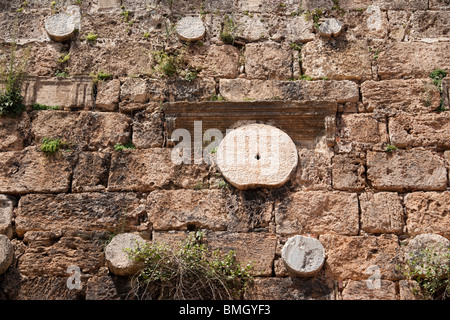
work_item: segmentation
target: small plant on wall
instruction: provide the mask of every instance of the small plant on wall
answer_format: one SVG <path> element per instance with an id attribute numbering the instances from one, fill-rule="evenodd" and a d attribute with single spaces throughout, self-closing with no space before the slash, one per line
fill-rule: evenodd
<path id="1" fill-rule="evenodd" d="M 17 46 L 14 40 L 13 40 L 10 45 L 9 59 L 0 62 L 0 116 L 11 114 L 16 115 L 25 110 L 25 106 L 23 103 L 23 97 L 21 93 L 23 83 L 26 71 L 30 49 L 26 48 L 21 59 L 17 59 Z"/>
<path id="2" fill-rule="evenodd" d="M 412 292 L 415 294 L 421 296 L 429 300 L 446 300 L 450 299 L 450 248 L 446 247 L 439 247 L 436 245 L 428 248 L 410 252 L 405 264 L 398 267 L 408 279 L 416 281 L 419 285 L 417 289 Z"/>
<path id="3" fill-rule="evenodd" d="M 186 241 L 179 243 L 177 248 L 172 248 L 165 244 L 139 244 L 135 249 L 127 251 L 131 259 L 143 265 L 143 269 L 134 277 L 134 288 L 136 292 L 142 292 L 141 288 L 148 289 L 152 286 L 154 298 L 183 300 L 200 299 L 217 300 L 242 298 L 243 293 L 252 280 L 250 273 L 252 269 L 251 265 L 242 266 L 236 259 L 235 252 L 231 251 L 224 253 L 218 250 L 211 251 L 204 242 L 202 232 L 198 231 L 190 234 Z"/>

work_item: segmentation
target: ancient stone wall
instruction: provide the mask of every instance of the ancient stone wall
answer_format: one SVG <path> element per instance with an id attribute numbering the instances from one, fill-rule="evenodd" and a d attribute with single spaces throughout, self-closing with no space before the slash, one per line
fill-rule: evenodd
<path id="1" fill-rule="evenodd" d="M 450 72 L 450 3 L 446 0 L 241 0 L 100 0 L 62 1 L 14 0 L 0 2 L 0 37 L 6 58 L 12 38 L 17 40 L 19 58 L 29 49 L 28 75 L 22 89 L 27 110 L 19 116 L 0 116 L 0 235 L 6 236 L 4 250 L 13 251 L 13 260 L 4 259 L 9 266 L 0 277 L 0 299 L 124 299 L 129 296 L 130 277 L 112 274 L 105 259 L 105 246 L 113 234 L 134 233 L 149 241 L 174 241 L 185 237 L 187 231 L 203 229 L 210 248 L 235 249 L 239 262 L 253 262 L 255 282 L 244 299 L 414 299 L 407 280 L 396 268 L 402 261 L 409 241 L 420 234 L 438 234 L 450 240 L 450 142 L 449 79 L 438 89 L 429 74 L 438 68 Z M 194 121 L 201 121 L 200 139 L 208 129 L 217 128 L 221 131 L 254 122 L 272 125 L 287 133 L 298 147 L 298 166 L 283 187 L 239 190 L 226 181 L 214 162 L 215 152 L 210 152 L 212 163 L 175 163 L 171 157 L 174 144 L 173 131 L 184 128 L 195 136 Z M 282 261 L 282 249 L 289 237 L 302 234 L 318 239 L 325 249 L 326 260 L 321 270 L 312 277 L 296 277 L 289 273 Z M 74 4 L 81 13 L 77 32 L 69 40 L 57 41 L 46 32 L 45 21 L 49 16 L 65 12 Z M 177 35 L 176 23 L 185 16 L 199 17 L 206 30 L 199 41 L 182 41 Z M 62 139 L 67 145 L 57 153 L 49 157 L 40 148 L 44 138 Z M 68 288 L 69 266 L 78 266 L 81 273 L 81 289 Z M 32 110 L 35 103 L 60 110 Z M 115 146 L 132 144 L 135 148 L 116 151 Z M 332 17 L 342 24 L 332 24 L 325 30 Z M 174 71 L 167 61 L 175 63 Z"/>

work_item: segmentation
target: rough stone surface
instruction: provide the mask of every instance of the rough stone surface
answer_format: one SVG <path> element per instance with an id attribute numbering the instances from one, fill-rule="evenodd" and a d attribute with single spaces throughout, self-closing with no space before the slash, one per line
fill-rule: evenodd
<path id="1" fill-rule="evenodd" d="M 315 40 L 304 45 L 301 52 L 302 56 L 302 70 L 303 74 L 310 76 L 314 79 L 328 78 L 334 80 L 361 80 L 363 81 L 372 79 L 372 73 L 371 58 L 366 41 L 354 41 L 340 40 L 335 43 L 330 43 L 319 40 Z"/>
<path id="2" fill-rule="evenodd" d="M 310 192 L 297 192 L 288 196 L 280 202 L 276 204 L 275 211 L 275 215 L 276 229 L 277 233 L 284 235 L 303 234 L 309 233 L 314 234 L 318 234 L 333 233 L 347 235 L 354 235 L 358 234 L 359 227 L 358 208 L 358 202 L 356 194 L 352 194 L 341 192 L 332 192 L 312 191 Z"/>
<path id="3" fill-rule="evenodd" d="M 334 189 L 352 191 L 362 191 L 366 187 L 365 168 L 365 158 L 364 154 L 346 154 L 344 155 L 335 155 L 332 160 L 332 185 Z"/>
<path id="4" fill-rule="evenodd" d="M 325 190 L 331 187 L 332 178 L 331 163 L 332 155 L 326 152 L 315 151 L 309 149 L 303 148 L 298 151 L 299 158 L 296 173 L 292 177 L 292 183 L 296 186 L 305 191 L 312 190 Z"/>
<path id="5" fill-rule="evenodd" d="M 69 40 L 72 38 L 76 30 L 77 22 L 75 16 L 64 13 L 59 13 L 54 15 L 49 16 L 45 21 L 45 28 L 48 34 L 53 40 L 61 42 Z"/>
<path id="6" fill-rule="evenodd" d="M 391 143 L 399 147 L 416 147 L 420 146 L 427 147 L 450 148 L 450 113 L 443 112 L 441 113 L 434 113 L 418 115 L 401 114 L 389 120 L 389 132 Z"/>
<path id="7" fill-rule="evenodd" d="M 10 240 L 13 236 L 13 230 L 12 225 L 14 205 L 14 202 L 12 198 L 5 195 L 0 194 L 0 235 L 4 235 L 8 237 Z"/>
<path id="8" fill-rule="evenodd" d="M 97 85 L 97 93 L 95 102 L 95 106 L 102 111 L 112 112 L 117 111 L 119 102 L 120 86 L 120 79 L 115 79 L 106 82 L 100 81 Z"/>
<path id="9" fill-rule="evenodd" d="M 377 119 L 370 114 L 343 114 L 338 120 L 338 130 L 336 140 L 336 149 L 341 153 L 357 152 L 375 149 L 376 150 L 381 148 L 382 144 L 388 141 L 387 127 L 385 121 Z"/>
<path id="10" fill-rule="evenodd" d="M 411 80 L 395 80 L 373 81 L 366 81 L 361 86 L 362 101 L 367 111 L 372 112 L 379 112 L 388 114 L 402 111 L 414 114 L 421 113 L 427 113 L 439 107 L 440 101 L 439 91 L 433 86 L 430 79 L 413 79 Z"/>
<path id="11" fill-rule="evenodd" d="M 204 37 L 206 30 L 202 20 L 197 17 L 184 17 L 177 22 L 176 29 L 179 39 L 185 41 L 196 41 L 200 40 Z"/>
<path id="12" fill-rule="evenodd" d="M 288 277 L 286 278 L 257 278 L 249 289 L 245 294 L 245 299 L 252 300 L 335 300 L 336 298 L 332 280 L 317 277 L 311 278 L 294 278 Z"/>
<path id="13" fill-rule="evenodd" d="M 129 117 L 125 115 L 117 113 L 95 112 L 89 112 L 85 111 L 79 112 L 69 112 L 48 110 L 36 112 L 33 116 L 31 133 L 35 141 L 40 143 L 44 137 L 59 138 L 72 145 L 72 148 L 80 150 L 88 150 L 92 151 L 101 149 L 110 148 L 119 143 L 126 144 L 130 138 L 130 127 L 131 121 Z"/>
<path id="14" fill-rule="evenodd" d="M 122 229 L 124 231 L 136 229 L 138 224 L 138 218 L 144 214 L 144 210 L 138 199 L 134 193 L 77 193 L 79 194 L 37 195 L 28 195 L 21 197 L 15 220 L 16 224 L 16 231 L 18 235 L 22 236 L 29 231 L 44 231 L 61 230 L 64 232 L 76 232 L 82 230 L 87 232 L 100 231 L 108 231 L 113 232 Z"/>
<path id="15" fill-rule="evenodd" d="M 403 231 L 404 222 L 403 221 L 403 209 L 401 200 L 397 193 L 384 192 L 374 193 L 367 192 L 362 194 L 359 196 L 359 200 L 361 211 L 361 229 L 369 233 L 379 234 L 380 233 L 390 233 L 401 234 Z"/>
<path id="16" fill-rule="evenodd" d="M 80 267 L 80 271 L 84 274 L 92 274 L 104 264 L 103 252 L 104 246 L 104 242 L 107 238 L 105 234 L 101 233 L 80 231 L 77 229 L 73 234 L 65 236 L 51 232 L 45 232 L 33 231 L 27 232 L 24 242 L 28 243 L 28 246 L 23 254 L 19 259 L 18 269 L 22 275 L 30 277 L 33 276 L 50 276 L 65 277 L 66 281 L 68 276 L 67 270 L 69 266 L 75 265 Z"/>
<path id="17" fill-rule="evenodd" d="M 367 285 L 368 280 L 349 280 L 342 292 L 342 300 L 397 300 L 396 290 L 396 286 L 393 281 L 385 280 L 379 280 L 379 287 L 375 287 L 375 285 L 371 284 Z"/>
<path id="18" fill-rule="evenodd" d="M 12 246 L 10 241 L 6 235 L 0 234 L 0 275 L 4 274 L 11 264 L 13 260 L 14 254 L 13 246 Z"/>
<path id="19" fill-rule="evenodd" d="M 288 239 L 283 247 L 281 256 L 287 269 L 297 275 L 304 277 L 309 277 L 313 276 L 319 272 L 323 265 L 325 260 L 325 251 L 320 241 L 314 238 L 297 235 Z"/>
<path id="20" fill-rule="evenodd" d="M 343 27 L 343 23 L 338 20 L 334 18 L 331 18 L 326 20 L 320 25 L 319 30 L 320 35 L 321 35 L 328 38 L 340 36 L 339 35 L 341 32 Z"/>
<path id="21" fill-rule="evenodd" d="M 255 276 L 270 276 L 272 273 L 273 262 L 275 254 L 276 240 L 276 235 L 265 233 L 244 233 L 216 232 L 207 236 L 207 243 L 211 250 L 215 250 L 220 249 L 223 254 L 225 254 L 232 250 L 236 252 L 236 259 L 240 262 L 243 267 L 250 263 L 253 267 L 252 274 Z"/>
<path id="22" fill-rule="evenodd" d="M 289 80 L 292 76 L 291 68 L 292 62 L 292 56 L 290 52 L 279 44 L 274 42 L 270 42 L 266 43 L 251 43 L 246 45 L 245 56 L 245 71 L 248 79 L 258 79 L 281 80 Z"/>
<path id="23" fill-rule="evenodd" d="M 412 280 L 400 280 L 399 283 L 399 299 L 402 300 L 422 300 L 425 298 L 419 293 L 420 289 L 419 285 L 416 281 Z"/>
<path id="24" fill-rule="evenodd" d="M 199 76 L 203 78 L 215 77 L 226 78 L 236 78 L 238 74 L 240 54 L 239 50 L 235 47 L 230 45 L 212 45 L 210 46 L 194 47 L 189 48 L 186 54 L 186 58 L 189 62 L 189 65 L 200 70 Z"/>
<path id="25" fill-rule="evenodd" d="M 380 269 L 381 280 L 397 280 L 402 275 L 395 269 L 399 261 L 399 248 L 397 236 L 385 234 L 378 236 L 351 236 L 353 237 L 338 235 L 327 234 L 319 236 L 319 240 L 323 245 L 327 254 L 327 258 L 325 264 L 325 269 L 327 274 L 335 279 L 343 280 L 347 279 L 356 280 L 366 279 L 373 274 L 367 270 L 371 266 L 378 266 Z"/>
<path id="26" fill-rule="evenodd" d="M 0 152 L 20 150 L 26 147 L 27 142 L 30 137 L 30 132 L 31 122 L 28 114 L 25 112 L 18 117 L 10 116 L 4 116 L 0 117 Z"/>
<path id="27" fill-rule="evenodd" d="M 29 147 L 20 151 L 0 152 L 0 193 L 13 194 L 42 193 L 49 193 L 68 192 L 70 185 L 70 179 L 72 172 L 72 167 L 73 157 L 72 153 L 61 153 L 60 156 L 50 157 L 39 151 L 34 147 Z"/>
<path id="28" fill-rule="evenodd" d="M 158 148 L 163 146 L 163 114 L 159 111 L 155 111 L 152 109 L 148 109 L 145 111 L 143 111 L 136 114 L 133 119 L 133 139 L 132 139 L 134 146 L 138 149 Z"/>
<path id="29" fill-rule="evenodd" d="M 237 188 L 243 190 L 264 187 L 275 188 L 281 186 L 287 182 L 298 163 L 298 157 L 297 150 L 294 143 L 290 137 L 284 132 L 275 127 L 261 124 L 252 124 L 240 127 L 227 134 L 220 144 L 217 151 L 217 164 L 222 174 L 226 180 Z"/>
<path id="30" fill-rule="evenodd" d="M 130 233 L 121 233 L 123 234 L 116 235 L 106 247 L 105 250 L 105 259 L 108 266 L 111 272 L 117 275 L 123 276 L 132 275 L 136 274 L 141 268 L 141 265 L 133 261 L 129 256 L 126 250 L 132 250 L 136 248 L 141 244 L 145 244 L 145 240 L 141 237 L 137 235 Z"/>
<path id="31" fill-rule="evenodd" d="M 378 61 L 378 73 L 381 79 L 406 78 L 426 78 L 434 70 L 438 68 L 446 70 L 450 70 L 450 42 L 437 43 L 407 42 L 394 42 L 384 51 L 380 53 Z"/>
<path id="32" fill-rule="evenodd" d="M 395 191 L 401 192 L 411 190 L 445 190 L 447 186 L 447 175 L 443 159 L 436 154 L 430 151 L 417 149 L 405 151 L 399 150 L 391 153 L 387 152 L 367 152 L 367 180 L 371 183 L 372 187 L 378 190 Z"/>
<path id="33" fill-rule="evenodd" d="M 147 199 L 147 210 L 148 220 L 152 225 L 154 230 L 187 230 L 193 227 L 198 228 L 203 228 L 211 230 L 226 230 L 227 226 L 229 209 L 227 207 L 227 203 L 226 198 L 221 195 L 222 191 L 218 190 L 163 190 L 159 191 L 154 191 L 150 193 Z"/>
<path id="34" fill-rule="evenodd" d="M 444 192 L 414 192 L 406 195 L 404 201 L 406 212 L 406 224 L 408 234 L 415 235 L 423 233 L 441 233 L 447 237 L 450 237 L 450 218 L 448 213 L 450 212 L 450 194 L 449 190 Z"/>
<path id="35" fill-rule="evenodd" d="M 359 98 L 358 86 L 353 81 L 335 81 L 331 80 L 309 81 L 296 81 L 260 80 L 256 79 L 252 80 L 242 79 L 220 79 L 220 93 L 222 97 L 228 101 L 261 100 L 317 100 L 320 96 L 320 100 L 326 100 L 335 101 L 339 103 L 352 102 L 357 102 Z"/>
<path id="36" fill-rule="evenodd" d="M 148 192 L 157 189 L 171 188 L 176 187 L 181 188 L 192 189 L 197 186 L 202 186 L 207 183 L 208 173 L 208 169 L 206 165 L 184 164 L 176 164 L 172 161 L 171 154 L 171 150 L 166 148 L 153 148 L 142 150 L 125 150 L 113 153 L 111 159 L 111 164 L 108 183 L 108 191 L 125 191 L 123 190 Z"/>
<path id="37" fill-rule="evenodd" d="M 72 192 L 97 192 L 106 190 L 108 179 L 108 169 L 110 161 L 110 153 L 90 152 L 83 152 L 79 154 L 78 161 L 74 170 L 72 181 Z"/>

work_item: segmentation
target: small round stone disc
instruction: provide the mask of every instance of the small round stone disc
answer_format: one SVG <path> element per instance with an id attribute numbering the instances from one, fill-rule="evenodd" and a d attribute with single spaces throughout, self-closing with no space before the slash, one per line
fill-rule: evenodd
<path id="1" fill-rule="evenodd" d="M 9 239 L 4 235 L 0 235 L 0 275 L 6 272 L 13 260 L 13 256 L 14 250 L 12 245 Z"/>
<path id="2" fill-rule="evenodd" d="M 196 41 L 200 40 L 204 37 L 206 30 L 202 20 L 197 17 L 183 17 L 176 25 L 176 30 L 179 38 L 184 41 Z"/>
<path id="3" fill-rule="evenodd" d="M 242 190 L 258 188 L 274 188 L 279 187 L 286 183 L 295 169 L 298 163 L 298 155 L 296 147 L 293 141 L 286 133 L 275 127 L 262 124 L 248 124 L 233 130 L 227 134 L 220 144 L 216 152 L 217 158 L 217 164 L 225 179 L 231 184 L 237 188 Z"/>
<path id="4" fill-rule="evenodd" d="M 65 13 L 57 13 L 59 14 L 52 15 L 45 20 L 45 28 L 49 36 L 54 40 L 60 42 L 66 41 L 71 39 L 75 32 L 76 28 L 76 17 L 69 15 Z"/>
<path id="5" fill-rule="evenodd" d="M 288 239 L 282 249 L 282 259 L 287 269 L 291 272 L 299 276 L 308 277 L 315 275 L 323 266 L 325 259 L 325 250 L 320 241 L 314 238 L 297 235 Z"/>
<path id="6" fill-rule="evenodd" d="M 329 18 L 331 19 L 328 19 L 320 25 L 319 29 L 319 33 L 323 36 L 330 38 L 332 37 L 336 37 L 341 33 L 343 26 L 342 22 L 334 18 Z"/>

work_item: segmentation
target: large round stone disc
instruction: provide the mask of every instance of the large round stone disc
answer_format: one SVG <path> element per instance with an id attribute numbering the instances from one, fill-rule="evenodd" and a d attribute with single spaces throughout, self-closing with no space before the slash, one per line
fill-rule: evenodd
<path id="1" fill-rule="evenodd" d="M 279 129 L 272 126 L 261 124 L 249 124 L 234 130 L 227 134 L 220 144 L 217 151 L 217 163 L 220 170 L 226 180 L 237 188 L 243 190 L 257 188 L 272 188 L 279 187 L 286 183 L 289 179 L 298 162 L 298 155 L 296 147 L 291 138 L 285 133 Z"/>
<path id="2" fill-rule="evenodd" d="M 52 15 L 45 20 L 45 28 L 48 34 L 53 40 L 61 42 L 66 41 L 71 39 L 75 32 L 77 25 L 77 17 L 63 13 L 57 13 L 59 14 Z"/>
<path id="3" fill-rule="evenodd" d="M 282 259 L 287 269 L 291 272 L 299 276 L 310 277 L 316 274 L 323 266 L 325 259 L 325 249 L 318 239 L 297 235 L 288 239 L 282 250 Z"/>
<path id="4" fill-rule="evenodd" d="M 205 34 L 206 30 L 204 25 L 201 19 L 197 17 L 184 17 L 177 23 L 176 28 L 177 33 L 180 39 L 184 41 L 197 41 L 203 38 Z"/>

